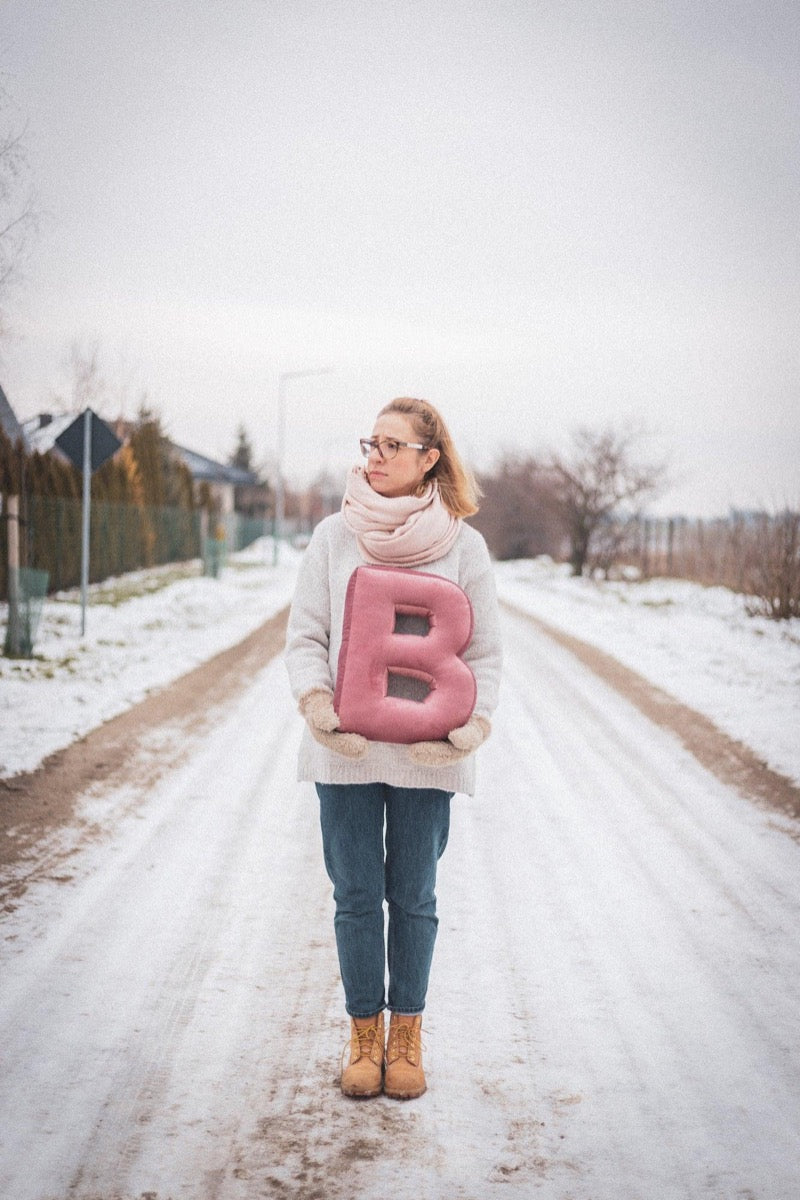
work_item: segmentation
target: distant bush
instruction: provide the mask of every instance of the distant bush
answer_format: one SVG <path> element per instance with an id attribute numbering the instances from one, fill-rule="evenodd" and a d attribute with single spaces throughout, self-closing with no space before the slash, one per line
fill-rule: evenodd
<path id="1" fill-rule="evenodd" d="M 775 619 L 786 619 L 800 616 L 800 512 L 787 511 L 772 518 L 764 517 L 756 532 L 757 544 L 753 584 L 751 590 L 753 597 L 747 606 L 752 615 L 762 615 Z"/>

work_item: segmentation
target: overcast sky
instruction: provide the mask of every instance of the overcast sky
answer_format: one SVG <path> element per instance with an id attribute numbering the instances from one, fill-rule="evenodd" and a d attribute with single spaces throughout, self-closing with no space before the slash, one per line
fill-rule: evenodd
<path id="1" fill-rule="evenodd" d="M 575 426 L 634 419 L 650 430 L 646 454 L 670 453 L 674 485 L 658 510 L 713 515 L 733 505 L 777 505 L 800 496 L 800 186 L 800 7 L 795 0 L 107 0 L 0 0 L 0 68 L 16 107 L 11 123 L 25 124 L 31 175 L 45 216 L 11 312 L 15 337 L 3 346 L 0 379 L 19 416 L 29 416 L 69 393 L 69 345 L 96 345 L 113 399 L 132 415 L 145 388 L 174 440 L 224 460 L 244 422 L 260 459 L 275 454 L 279 373 L 325 367 L 332 373 L 287 384 L 287 472 L 297 481 L 346 466 L 382 403 L 399 394 L 425 395 L 442 409 L 467 457 L 484 467 L 503 451 L 562 446 Z"/>

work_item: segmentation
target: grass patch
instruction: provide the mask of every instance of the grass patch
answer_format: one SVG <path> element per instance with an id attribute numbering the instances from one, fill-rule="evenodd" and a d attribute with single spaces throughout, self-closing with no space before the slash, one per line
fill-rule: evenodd
<path id="1" fill-rule="evenodd" d="M 90 607 L 100 606 L 117 607 L 133 599 L 158 593 L 176 583 L 191 578 L 197 578 L 200 572 L 197 561 L 183 564 L 175 564 L 144 573 L 134 573 L 129 576 L 121 576 L 90 587 L 88 601 Z M 57 602 L 73 605 L 80 604 L 81 599 L 79 590 L 73 589 L 55 598 Z"/>
<path id="2" fill-rule="evenodd" d="M 240 572 L 247 572 L 255 570 L 263 571 L 268 564 L 264 562 L 254 561 L 236 561 L 229 558 L 225 564 L 225 569 Z"/>
<path id="3" fill-rule="evenodd" d="M 14 657 L 4 656 L 0 665 L 0 676 L 28 679 L 54 679 L 60 673 L 74 674 L 78 664 L 79 654 L 69 654 L 60 659 L 51 659 L 40 655 Z M 2 664 L 8 664 L 8 671 L 2 670 Z"/>

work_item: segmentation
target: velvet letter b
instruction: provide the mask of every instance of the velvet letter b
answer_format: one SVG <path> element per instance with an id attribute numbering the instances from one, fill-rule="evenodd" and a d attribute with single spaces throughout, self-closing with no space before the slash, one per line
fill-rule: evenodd
<path id="1" fill-rule="evenodd" d="M 396 567 L 364 566 L 356 568 L 349 581 L 346 598 L 342 646 L 339 656 L 334 701 L 342 732 L 357 732 L 371 740 L 398 743 L 440 739 L 469 720 L 476 701 L 476 683 L 472 671 L 460 656 L 472 638 L 473 614 L 469 599 L 461 587 L 442 576 Z"/>

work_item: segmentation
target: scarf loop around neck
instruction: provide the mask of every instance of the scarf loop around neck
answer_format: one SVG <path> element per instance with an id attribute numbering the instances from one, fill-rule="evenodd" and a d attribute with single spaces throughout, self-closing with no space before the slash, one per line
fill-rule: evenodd
<path id="1" fill-rule="evenodd" d="M 458 536 L 461 523 L 444 507 L 436 481 L 429 482 L 422 494 L 396 497 L 383 497 L 370 487 L 363 468 L 356 466 L 348 473 L 346 490 L 342 505 L 342 513 L 346 524 L 355 533 L 360 551 L 366 560 L 377 564 L 415 567 L 435 561 L 447 554 Z"/>

